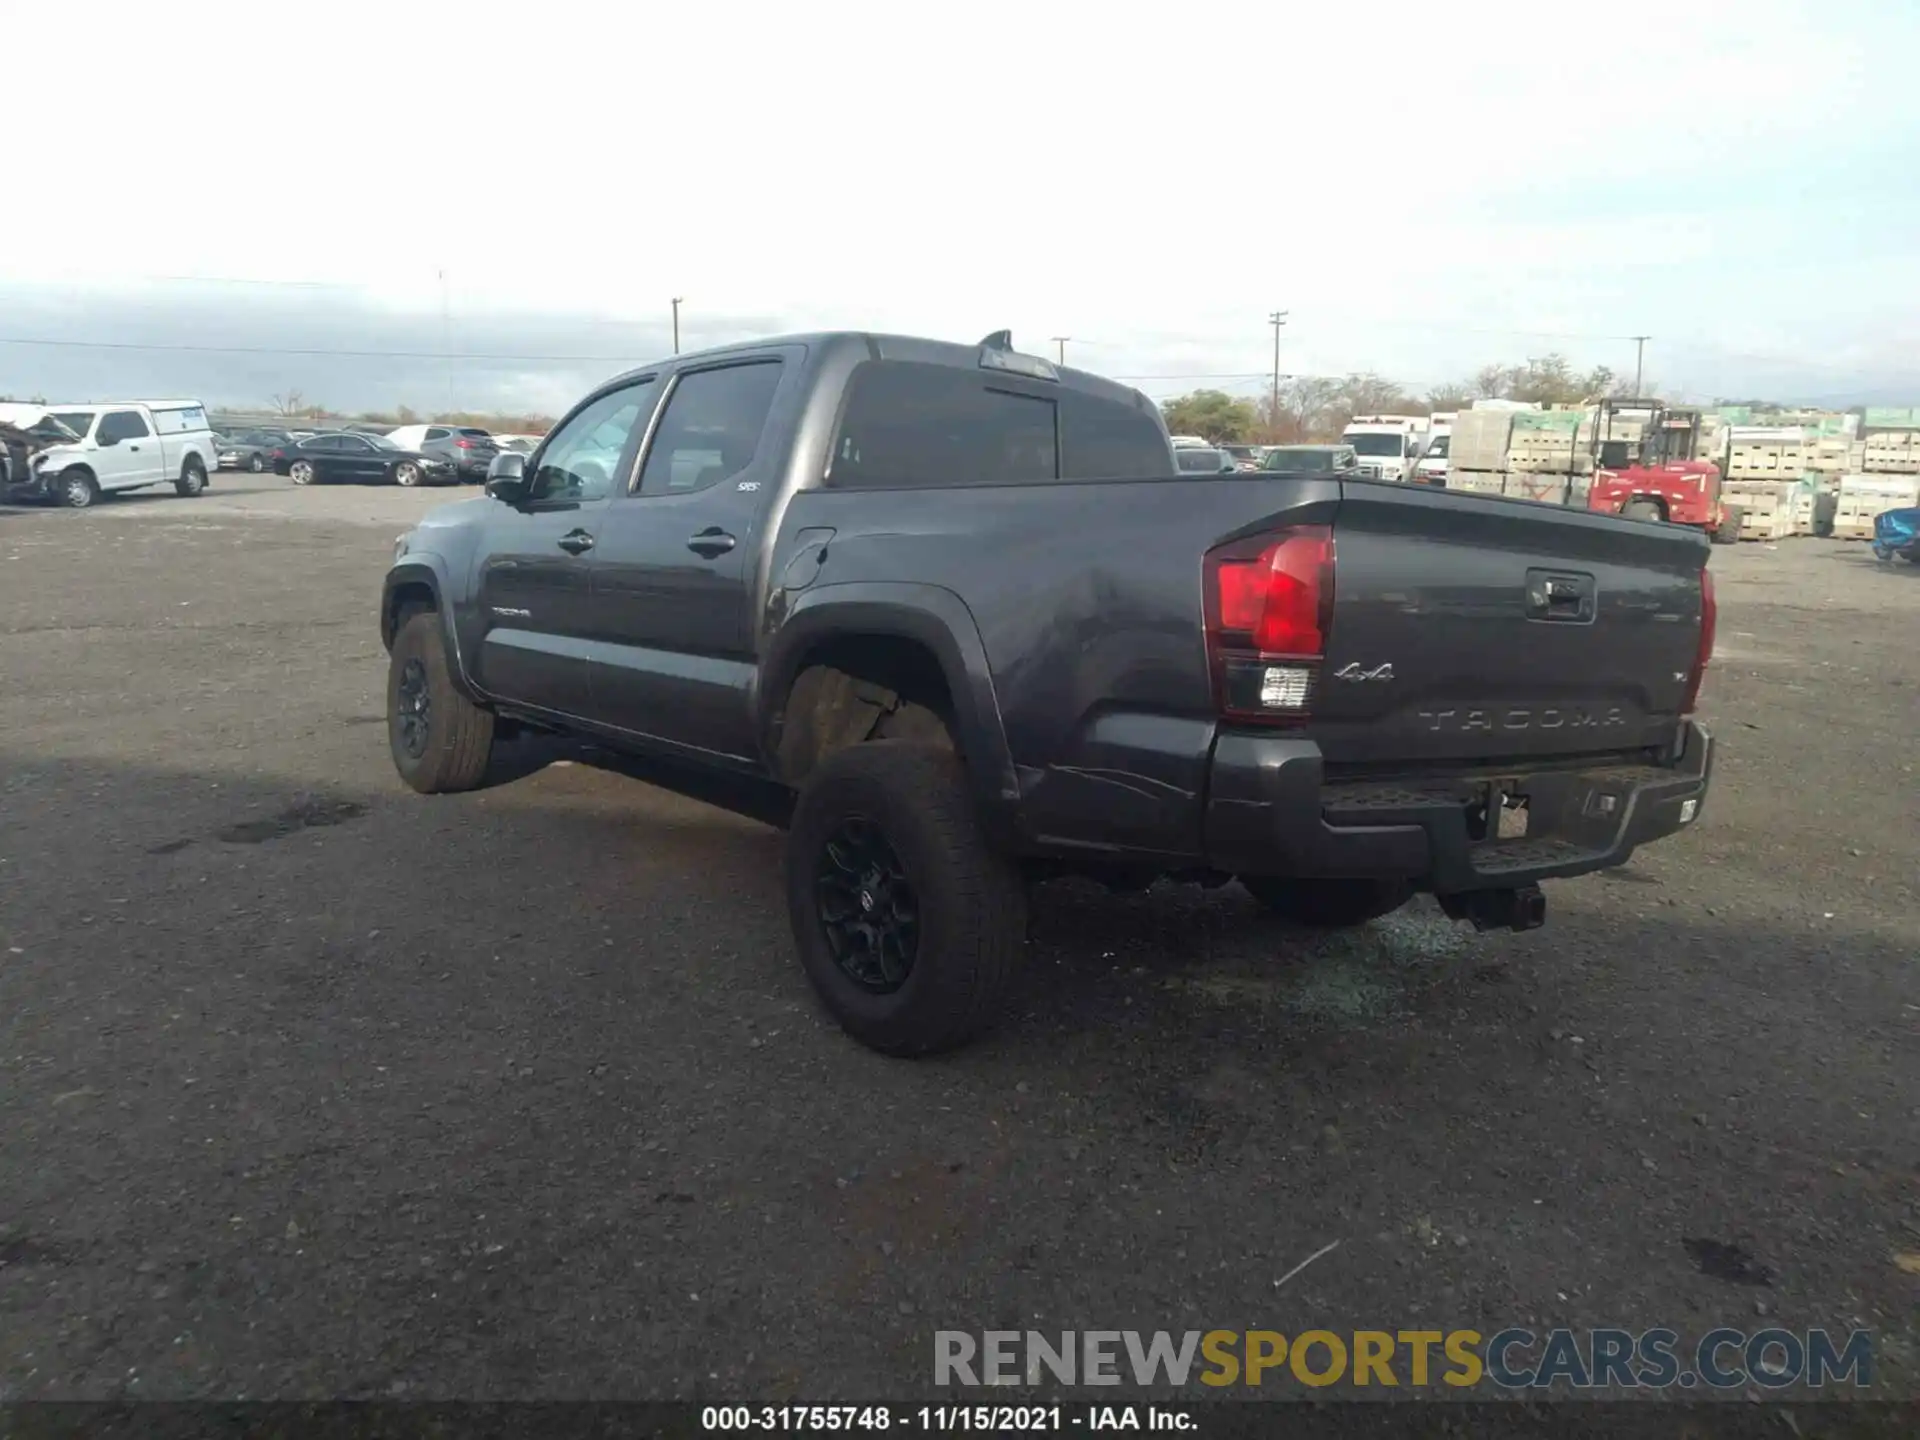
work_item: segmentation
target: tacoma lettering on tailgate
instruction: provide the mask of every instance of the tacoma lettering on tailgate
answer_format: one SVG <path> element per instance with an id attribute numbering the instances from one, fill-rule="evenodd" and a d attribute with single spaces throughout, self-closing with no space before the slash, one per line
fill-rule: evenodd
<path id="1" fill-rule="evenodd" d="M 1429 732 L 1454 733 L 1602 728 L 1626 725 L 1626 718 L 1619 707 L 1598 708 L 1577 706 L 1556 707 L 1422 711 L 1417 713 Z"/>

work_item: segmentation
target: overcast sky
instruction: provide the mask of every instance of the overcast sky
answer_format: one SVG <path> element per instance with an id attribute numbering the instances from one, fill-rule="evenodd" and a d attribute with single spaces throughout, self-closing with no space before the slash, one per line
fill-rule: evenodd
<path id="1" fill-rule="evenodd" d="M 1273 361 L 1269 311 L 1286 309 L 1285 373 L 1376 370 L 1419 388 L 1550 349 L 1632 373 L 1635 334 L 1648 334 L 1647 373 L 1673 393 L 1920 404 L 1920 107 L 1910 58 L 1920 51 L 1920 7 L 1909 0 L 1664 4 L 1655 12 L 1540 3 L 1361 6 L 1196 0 L 1152 9 L 1088 3 L 599 5 L 171 4 L 109 3 L 88 10 L 85 105 L 73 104 L 74 23 L 38 6 L 8 18 L 8 50 L 49 59 L 7 70 L 10 173 L 42 182 L 0 228 L 0 394 L 187 393 L 218 403 L 259 402 L 292 389 L 337 407 L 561 408 L 589 383 L 669 350 L 669 299 L 682 295 L 685 345 L 808 328 L 878 328 L 969 340 L 1003 326 L 1034 352 L 1066 334 L 1068 359 L 1166 396 L 1202 384 L 1257 394 Z"/>

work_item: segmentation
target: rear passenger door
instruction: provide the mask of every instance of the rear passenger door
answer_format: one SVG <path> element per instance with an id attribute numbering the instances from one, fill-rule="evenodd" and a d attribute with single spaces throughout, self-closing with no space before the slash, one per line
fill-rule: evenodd
<path id="1" fill-rule="evenodd" d="M 598 537 L 593 574 L 592 691 L 595 718 L 606 725 L 750 763 L 757 750 L 749 719 L 749 693 L 754 674 L 749 610 L 759 516 L 780 483 L 781 428 L 770 424 L 784 395 L 792 409 L 800 367 L 778 352 L 680 371 L 672 377 L 634 482 L 611 503 Z"/>

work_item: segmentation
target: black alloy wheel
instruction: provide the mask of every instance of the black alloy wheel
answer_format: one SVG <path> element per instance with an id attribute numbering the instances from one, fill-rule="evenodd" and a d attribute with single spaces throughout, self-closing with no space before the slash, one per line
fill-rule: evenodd
<path id="1" fill-rule="evenodd" d="M 417 761 L 425 757 L 431 738 L 431 693 L 426 666 L 420 658 L 408 658 L 403 666 L 396 689 L 394 718 L 397 746 L 410 758 Z"/>
<path id="2" fill-rule="evenodd" d="M 831 956 L 845 978 L 872 995 L 885 995 L 898 991 L 910 977 L 919 950 L 920 912 L 918 897 L 899 857 L 878 824 L 865 816 L 847 816 L 821 845 L 815 871 L 816 904 Z"/>

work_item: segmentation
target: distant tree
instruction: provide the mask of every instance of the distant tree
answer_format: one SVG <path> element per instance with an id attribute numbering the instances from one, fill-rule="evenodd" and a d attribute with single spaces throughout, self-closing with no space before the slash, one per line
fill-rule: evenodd
<path id="1" fill-rule="evenodd" d="M 1280 444 L 1301 443 L 1328 437 L 1329 413 L 1339 389 L 1339 381 L 1319 376 L 1295 376 L 1284 379 L 1278 395 L 1278 409 L 1276 414 L 1272 395 L 1263 396 L 1258 405 L 1260 438 L 1267 443 Z"/>
<path id="2" fill-rule="evenodd" d="M 409 406 L 400 405 L 395 412 L 395 421 L 398 426 L 408 426 L 418 423 L 419 418 L 416 412 Z"/>
<path id="3" fill-rule="evenodd" d="M 1610 367 L 1598 366 L 1586 372 L 1576 372 L 1565 356 L 1552 353 L 1544 356 L 1529 358 L 1525 363 L 1509 370 L 1504 396 L 1515 400 L 1545 404 L 1574 404 L 1609 397 L 1622 397 L 1631 386 L 1623 383 Z"/>
<path id="4" fill-rule="evenodd" d="M 1236 442 L 1248 438 L 1258 423 L 1258 416 L 1252 402 L 1234 397 L 1217 390 L 1204 389 L 1164 402 L 1162 412 L 1171 433 L 1199 435 L 1216 443 Z"/>
<path id="5" fill-rule="evenodd" d="M 275 414 L 284 418 L 292 418 L 306 414 L 304 397 L 299 390 L 293 389 L 281 394 L 276 394 L 270 399 Z"/>
<path id="6" fill-rule="evenodd" d="M 1428 392 L 1426 403 L 1429 413 L 1456 412 L 1470 407 L 1476 396 L 1469 384 L 1456 383 L 1438 386 Z"/>
<path id="7" fill-rule="evenodd" d="M 1345 428 L 1356 414 L 1407 413 L 1420 408 L 1419 402 L 1411 400 L 1397 383 L 1370 372 L 1348 374 L 1338 382 L 1328 405 L 1327 419 L 1330 431 L 1337 433 Z"/>
<path id="8" fill-rule="evenodd" d="M 1509 367 L 1496 363 L 1481 367 L 1467 383 L 1465 388 L 1469 389 L 1476 399 L 1494 399 L 1508 396 L 1512 379 L 1512 372 Z"/>

